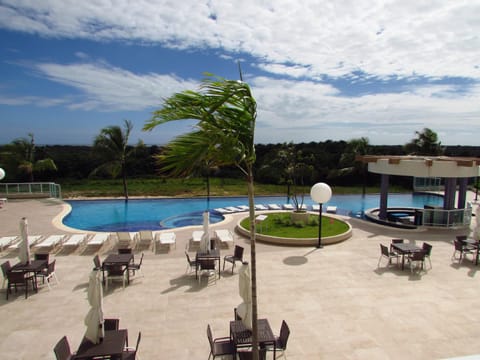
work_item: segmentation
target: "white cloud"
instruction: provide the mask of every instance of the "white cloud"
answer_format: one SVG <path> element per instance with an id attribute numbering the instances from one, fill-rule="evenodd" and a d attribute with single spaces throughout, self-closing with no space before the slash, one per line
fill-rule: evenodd
<path id="1" fill-rule="evenodd" d="M 35 66 L 41 75 L 51 80 L 71 87 L 81 91 L 76 99 L 72 99 L 69 107 L 72 109 L 114 111 L 137 111 L 159 106 L 162 100 L 175 92 L 197 87 L 198 83 L 194 81 L 181 79 L 173 75 L 143 74 L 137 74 L 102 63 L 84 63 L 67 65 L 50 63 L 42 63 Z"/>
<path id="2" fill-rule="evenodd" d="M 246 52 L 264 61 L 258 65 L 266 70 L 297 76 L 304 73 L 317 79 L 320 74 L 344 76 L 358 70 L 381 77 L 423 75 L 429 77 L 460 76 L 479 79 L 480 23 L 478 19 L 480 0 L 464 0 L 431 2 L 391 1 L 358 1 L 354 0 L 338 2 L 324 1 L 264 1 L 250 0 L 238 1 L 214 0 L 205 1 L 141 0 L 136 1 L 118 0 L 112 5 L 110 0 L 88 1 L 60 0 L 4 0 L 0 6 L 0 24 L 5 28 L 56 37 L 153 42 L 180 48 L 201 47 L 219 48 L 233 52 Z"/>

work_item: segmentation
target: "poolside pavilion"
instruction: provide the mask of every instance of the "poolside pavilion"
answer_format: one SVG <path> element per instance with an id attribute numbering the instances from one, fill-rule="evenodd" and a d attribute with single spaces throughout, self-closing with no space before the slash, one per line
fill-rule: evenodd
<path id="1" fill-rule="evenodd" d="M 466 197 L 467 191 L 468 179 L 480 176 L 480 158 L 460 157 L 432 156 L 413 156 L 365 155 L 363 156 L 357 156 L 356 160 L 368 164 L 368 171 L 374 173 L 381 174 L 381 189 L 378 219 L 386 221 L 388 210 L 388 198 L 389 178 L 391 175 L 402 176 L 409 176 L 419 178 L 440 178 L 444 180 L 444 195 L 443 210 L 463 209 L 471 214 L 471 209 L 467 205 Z M 457 204 L 455 208 L 455 200 L 458 188 Z"/>

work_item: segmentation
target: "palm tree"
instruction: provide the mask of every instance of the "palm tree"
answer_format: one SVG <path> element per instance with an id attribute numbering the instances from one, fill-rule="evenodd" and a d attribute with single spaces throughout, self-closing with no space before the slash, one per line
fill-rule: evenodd
<path id="1" fill-rule="evenodd" d="M 428 128 L 424 128 L 421 132 L 417 131 L 415 133 L 417 137 L 413 139 L 405 145 L 406 152 L 417 155 L 425 155 L 436 156 L 444 154 L 444 149 L 442 148 L 441 143 L 438 139 L 437 133 L 432 130 Z"/>
<path id="2" fill-rule="evenodd" d="M 176 167 L 178 172 L 187 172 L 207 161 L 213 161 L 218 165 L 235 165 L 245 176 L 248 188 L 251 250 L 252 311 L 252 342 L 254 359 L 258 359 L 257 299 L 256 282 L 256 256 L 253 166 L 255 161 L 254 132 L 256 116 L 256 103 L 253 97 L 249 85 L 242 81 L 227 80 L 208 75 L 203 81 L 199 91 L 188 90 L 174 95 L 164 101 L 162 109 L 155 111 L 153 117 L 145 123 L 143 130 L 150 131 L 158 125 L 172 121 L 188 119 L 198 120 L 195 131 L 181 136 L 169 144 L 170 148 L 174 147 L 179 151 L 170 151 L 171 159 L 169 167 Z M 182 153 L 183 157 L 176 156 Z"/>
<path id="3" fill-rule="evenodd" d="M 56 171 L 57 169 L 55 162 L 50 158 L 46 158 L 39 160 L 35 160 L 35 155 L 36 147 L 33 132 L 28 134 L 29 139 L 25 138 L 19 138 L 12 141 L 12 143 L 6 146 L 6 151 L 3 155 L 7 156 L 13 159 L 17 167 L 17 169 L 20 173 L 25 174 L 29 182 L 34 182 L 34 172 Z"/>
<path id="4" fill-rule="evenodd" d="M 133 126 L 132 122 L 128 120 L 124 120 L 124 126 L 123 130 L 120 126 L 111 126 L 102 129 L 99 135 L 94 139 L 93 150 L 99 154 L 104 160 L 103 164 L 92 171 L 91 176 L 101 171 L 107 171 L 114 179 L 121 173 L 125 200 L 128 200 L 127 175 L 127 167 L 126 165 L 127 159 L 135 149 L 128 150 L 128 140 Z"/>

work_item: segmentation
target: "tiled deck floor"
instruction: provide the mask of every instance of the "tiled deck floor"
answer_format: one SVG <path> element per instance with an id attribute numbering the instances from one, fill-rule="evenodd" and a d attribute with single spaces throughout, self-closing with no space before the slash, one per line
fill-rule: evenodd
<path id="1" fill-rule="evenodd" d="M 275 247 L 257 243 L 257 268 L 259 317 L 267 317 L 277 333 L 284 318 L 292 329 L 287 352 L 287 359 L 438 359 L 480 353 L 480 287 L 478 269 L 469 260 L 459 264 L 451 261 L 453 236 L 466 231 L 438 231 L 410 232 L 394 229 L 387 229 L 352 219 L 354 236 L 345 242 L 318 250 L 314 248 Z M 139 353 L 142 359 L 207 359 L 209 352 L 205 326 L 210 322 L 215 336 L 228 336 L 228 324 L 233 316 L 233 308 L 241 302 L 238 292 L 238 273 L 222 272 L 222 278 L 214 284 L 207 284 L 206 278 L 199 284 L 192 275 L 185 275 L 186 259 L 183 252 L 192 232 L 191 228 L 177 231 L 177 247 L 171 251 L 157 254 L 147 251 L 144 259 L 143 278 L 135 278 L 124 291 L 120 284 L 111 288 L 104 298 L 105 317 L 120 317 L 120 326 L 128 328 L 132 342 L 140 329 L 143 335 Z M 86 288 L 93 255 L 56 254 L 58 277 L 61 283 L 50 291 L 46 287 L 25 300 L 21 292 L 7 302 L 3 290 L 0 296 L 0 359 L 54 359 L 53 345 L 66 334 L 75 350 L 85 330 L 83 320 L 88 310 Z M 57 202 L 48 200 L 12 201 L 0 210 L 0 236 L 16 235 L 20 217 L 28 216 L 31 233 L 53 234 L 66 232 L 56 228 L 51 221 L 63 209 Z M 392 237 L 400 237 L 420 244 L 425 240 L 433 245 L 432 257 L 433 269 L 419 276 L 395 267 L 377 267 L 380 243 L 388 244 Z M 230 221 L 214 226 L 218 228 L 233 228 L 239 218 L 235 215 Z M 2 252 L 1 259 L 16 262 L 15 253 Z M 237 238 L 236 243 L 244 246 L 249 259 L 248 240 Z M 106 245 L 101 252 L 102 258 L 115 247 Z M 232 251 L 224 249 L 222 256 Z"/>

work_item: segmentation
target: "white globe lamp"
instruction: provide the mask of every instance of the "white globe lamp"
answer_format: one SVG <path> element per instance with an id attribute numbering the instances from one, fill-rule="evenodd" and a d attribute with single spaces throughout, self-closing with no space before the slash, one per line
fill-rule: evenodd
<path id="1" fill-rule="evenodd" d="M 319 226 L 318 241 L 317 248 L 322 248 L 321 240 L 322 220 L 322 205 L 330 200 L 332 195 L 332 191 L 329 185 L 325 183 L 317 183 L 312 186 L 310 194 L 313 201 L 319 203 Z"/>
<path id="2" fill-rule="evenodd" d="M 4 179 L 5 175 L 5 173 L 4 169 L 0 168 L 0 180 Z"/>

